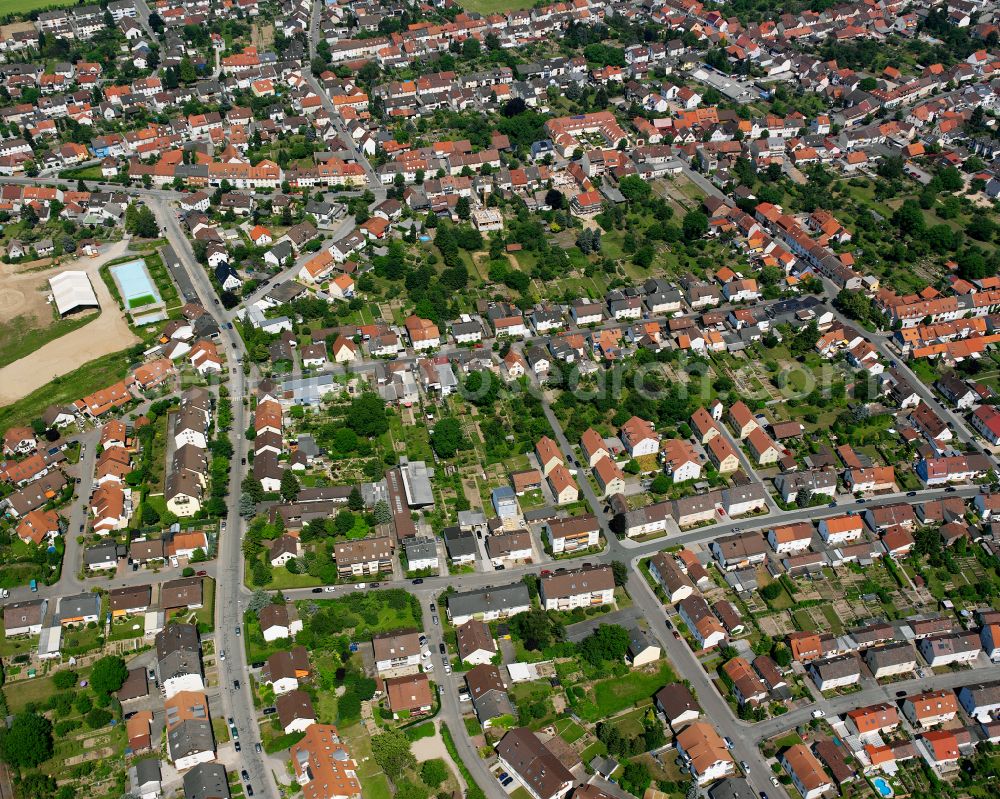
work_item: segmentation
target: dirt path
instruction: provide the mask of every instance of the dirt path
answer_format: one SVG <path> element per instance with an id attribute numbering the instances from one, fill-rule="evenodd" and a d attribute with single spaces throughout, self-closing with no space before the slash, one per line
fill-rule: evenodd
<path id="1" fill-rule="evenodd" d="M 101 314 L 88 324 L 45 345 L 28 356 L 0 369 L 0 405 L 11 403 L 42 387 L 57 377 L 70 372 L 94 359 L 123 349 L 141 340 L 130 329 L 121 310 L 98 273 L 104 263 L 125 254 L 127 246 L 124 241 L 113 245 L 97 259 L 81 258 L 64 263 L 58 267 L 30 275 L 36 281 L 67 270 L 84 270 L 88 275 L 101 307 Z"/>
<path id="2" fill-rule="evenodd" d="M 431 737 L 420 738 L 412 744 L 411 749 L 416 760 L 421 763 L 430 759 L 439 758 L 446 762 L 464 791 L 468 789 L 461 772 L 451 757 L 441 737 L 435 722 L 435 735 Z"/>

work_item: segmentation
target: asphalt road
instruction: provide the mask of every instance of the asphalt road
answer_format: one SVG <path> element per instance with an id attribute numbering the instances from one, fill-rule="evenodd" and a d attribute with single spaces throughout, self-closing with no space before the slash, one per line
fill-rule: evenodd
<path id="1" fill-rule="evenodd" d="M 268 771 L 263 755 L 254 750 L 260 738 L 250 690 L 248 665 L 241 635 L 237 632 L 242 625 L 243 560 L 241 546 L 243 522 L 237 510 L 243 474 L 239 466 L 241 458 L 246 457 L 246 443 L 243 433 L 247 426 L 247 379 L 236 361 L 246 356 L 241 338 L 235 330 L 222 327 L 219 338 L 231 373 L 228 387 L 233 414 L 230 436 L 234 449 L 229 487 L 227 529 L 220 536 L 216 568 L 215 622 L 214 644 L 217 652 L 226 652 L 226 661 L 219 661 L 222 704 L 227 718 L 232 717 L 240 734 L 242 766 L 249 772 L 256 793 L 268 799 L 277 796 L 274 778 Z M 203 267 L 197 263 L 191 246 L 179 225 L 173 210 L 165 199 L 158 196 L 149 202 L 177 255 L 203 307 L 213 309 L 216 294 Z M 240 680 L 242 688 L 238 691 L 233 688 L 234 680 Z"/>

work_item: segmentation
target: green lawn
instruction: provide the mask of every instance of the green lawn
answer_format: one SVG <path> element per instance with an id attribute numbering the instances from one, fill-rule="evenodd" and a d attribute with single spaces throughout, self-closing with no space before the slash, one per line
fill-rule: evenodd
<path id="1" fill-rule="evenodd" d="M 43 704 L 57 691 L 51 677 L 36 677 L 36 678 L 12 683 L 8 681 L 4 692 L 7 699 L 9 709 L 11 714 L 16 714 L 30 704 Z"/>
<path id="2" fill-rule="evenodd" d="M 570 718 L 562 718 L 556 725 L 556 729 L 558 733 L 567 743 L 571 744 L 580 738 L 585 734 L 585 730 L 578 724 Z"/>
<path id="3" fill-rule="evenodd" d="M 334 608 L 345 613 L 345 628 L 354 627 L 353 640 L 367 640 L 373 634 L 406 628 L 424 629 L 416 600 L 411 600 L 408 593 L 399 589 L 358 592 L 341 598 L 325 600 L 321 599 L 304 600 L 296 603 L 305 626 L 309 625 L 307 606 L 315 605 L 320 609 Z M 393 607 L 388 596 L 394 592 L 405 595 L 406 601 L 397 608 Z M 365 603 L 360 609 L 358 603 Z"/>
<path id="4" fill-rule="evenodd" d="M 24 316 L 16 317 L 0 324 L 0 367 L 10 364 L 30 354 L 48 343 L 80 328 L 97 318 L 100 312 L 94 313 L 89 312 L 78 317 L 63 319 L 57 319 L 42 327 L 35 327 L 33 321 Z"/>
<path id="5" fill-rule="evenodd" d="M 64 170 L 59 173 L 59 177 L 64 179 L 79 180 L 103 180 L 103 175 L 101 165 L 95 165 L 93 166 L 76 168 Z M 46 5 L 44 2 L 33 3 L 34 6 L 39 7 Z"/>
<path id="6" fill-rule="evenodd" d="M 32 651 L 37 647 L 39 638 L 38 636 L 19 636 L 12 638 L 5 638 L 0 639 L 0 657 L 9 658 L 20 654 L 24 654 Z"/>
<path id="7" fill-rule="evenodd" d="M 793 620 L 798 628 L 803 631 L 814 631 L 816 628 L 816 623 L 808 612 L 804 608 L 796 611 L 792 614 Z"/>
<path id="8" fill-rule="evenodd" d="M 64 655 L 79 656 L 98 648 L 103 635 L 103 630 L 101 626 L 92 627 L 85 627 L 72 629 L 64 628 L 62 636 L 61 650 Z"/>
<path id="9" fill-rule="evenodd" d="M 531 0 L 460 0 L 460 4 L 467 10 L 478 12 L 485 15 L 500 12 L 530 8 L 535 4 Z"/>
<path id="10" fill-rule="evenodd" d="M 774 741 L 774 743 L 779 751 L 801 743 L 802 743 L 802 739 L 795 733 L 791 733 Z"/>
<path id="11" fill-rule="evenodd" d="M 324 584 L 319 579 L 306 573 L 300 574 L 293 574 L 283 567 L 277 567 L 272 570 L 271 581 L 267 584 L 266 588 L 270 590 L 280 590 L 315 587 Z M 249 579 L 250 571 L 250 566 L 248 561 L 245 571 L 246 579 Z"/>
<path id="12" fill-rule="evenodd" d="M 350 751 L 358 765 L 357 770 L 357 775 L 362 787 L 362 792 L 365 799 L 392 799 L 392 792 L 387 778 L 373 758 L 370 738 L 359 723 L 340 731 L 349 746 Z"/>
<path id="13" fill-rule="evenodd" d="M 2 5 L 2 12 L 4 16 L 19 14 L 24 14 L 37 9 L 43 9 L 72 6 L 75 3 L 63 2 L 54 2 L 51 0 L 5 0 Z"/>
<path id="14" fill-rule="evenodd" d="M 611 716 L 631 706 L 641 700 L 650 698 L 654 693 L 665 685 L 676 681 L 676 677 L 671 667 L 664 661 L 659 671 L 651 674 L 632 672 L 624 678 L 612 678 L 595 683 L 592 687 L 593 702 L 583 702 L 576 708 L 580 717 L 587 721 L 594 721 Z"/>
<path id="15" fill-rule="evenodd" d="M 127 350 L 103 356 L 87 363 L 75 370 L 59 377 L 25 397 L 0 409 L 0 430 L 19 424 L 26 424 L 38 417 L 49 405 L 70 403 L 100 389 L 105 388 L 126 376 L 129 369 L 129 360 L 125 355 Z"/>
<path id="16" fill-rule="evenodd" d="M 128 304 L 130 309 L 136 308 L 156 303 L 156 298 L 150 294 L 140 296 L 130 299 Z"/>

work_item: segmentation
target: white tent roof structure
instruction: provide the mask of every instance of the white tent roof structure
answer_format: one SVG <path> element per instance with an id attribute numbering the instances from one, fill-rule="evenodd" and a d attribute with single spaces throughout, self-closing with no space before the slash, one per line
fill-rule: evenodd
<path id="1" fill-rule="evenodd" d="M 99 308 L 99 303 L 89 278 L 84 271 L 66 271 L 49 279 L 53 297 L 60 315 L 64 315 L 78 309 L 92 307 Z"/>

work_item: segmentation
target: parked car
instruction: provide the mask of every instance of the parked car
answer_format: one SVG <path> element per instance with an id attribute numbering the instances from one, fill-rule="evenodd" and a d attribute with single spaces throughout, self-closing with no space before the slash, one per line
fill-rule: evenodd
<path id="1" fill-rule="evenodd" d="M 239 680 L 238 679 L 233 681 L 233 686 L 234 690 L 240 690 L 241 684 Z"/>
<path id="2" fill-rule="evenodd" d="M 432 618 L 433 624 L 438 625 L 439 625 L 439 618 L 436 614 L 432 616 Z"/>
<path id="3" fill-rule="evenodd" d="M 241 743 L 237 738 L 234 743 L 234 748 L 236 752 L 241 752 Z"/>
<path id="4" fill-rule="evenodd" d="M 439 651 L 442 655 L 446 654 L 446 646 L 444 642 L 440 642 L 439 645 Z"/>
<path id="5" fill-rule="evenodd" d="M 324 588 L 317 587 L 312 589 L 312 593 L 316 594 L 319 593 L 323 593 Z"/>
<path id="6" fill-rule="evenodd" d="M 418 585 L 423 584 L 424 581 L 423 578 L 417 578 L 412 580 L 412 584 L 414 585 Z"/>
<path id="7" fill-rule="evenodd" d="M 322 589 L 326 592 L 333 592 L 335 591 L 335 587 L 333 586 L 327 586 Z"/>
<path id="8" fill-rule="evenodd" d="M 250 776 L 247 770 L 243 769 L 241 772 L 241 777 L 245 782 L 249 782 L 250 778 Z"/>
<path id="9" fill-rule="evenodd" d="M 208 572 L 205 570 L 199 570 L 196 574 L 197 576 L 202 577 L 207 576 Z"/>

